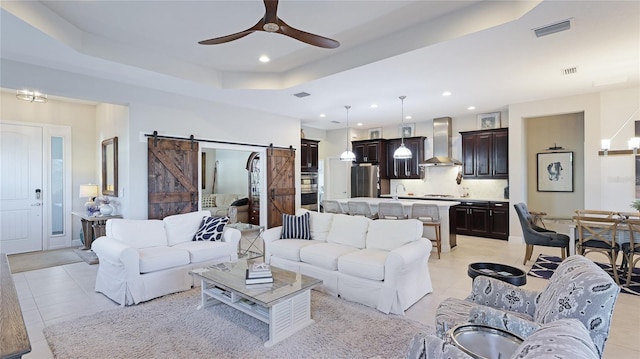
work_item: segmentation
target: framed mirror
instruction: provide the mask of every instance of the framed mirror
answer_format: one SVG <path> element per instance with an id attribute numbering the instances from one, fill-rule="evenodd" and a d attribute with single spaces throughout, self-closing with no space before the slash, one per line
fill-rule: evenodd
<path id="1" fill-rule="evenodd" d="M 102 141 L 102 194 L 105 195 L 117 197 L 118 195 L 118 138 L 116 137 Z"/>

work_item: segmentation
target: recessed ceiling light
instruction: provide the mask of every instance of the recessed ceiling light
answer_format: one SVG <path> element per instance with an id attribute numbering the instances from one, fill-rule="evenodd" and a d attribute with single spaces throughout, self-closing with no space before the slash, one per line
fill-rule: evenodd
<path id="1" fill-rule="evenodd" d="M 321 118 L 325 118 L 326 116 L 327 115 L 323 113 L 319 115 Z"/>
<path id="2" fill-rule="evenodd" d="M 259 61 L 263 63 L 266 63 L 270 61 L 270 58 L 268 56 L 264 55 L 263 55 L 259 57 Z"/>
<path id="3" fill-rule="evenodd" d="M 370 107 L 373 108 L 377 108 L 378 106 L 378 105 L 374 103 L 373 105 L 372 103 Z"/>
<path id="4" fill-rule="evenodd" d="M 359 122 L 358 124 L 357 122 L 357 126 L 363 126 L 363 123 Z"/>
<path id="5" fill-rule="evenodd" d="M 406 118 L 405 119 L 409 120 L 412 119 L 412 116 L 408 115 L 404 117 Z"/>
<path id="6" fill-rule="evenodd" d="M 446 91 L 442 93 L 442 96 L 450 96 L 453 94 L 449 91 Z"/>
<path id="7" fill-rule="evenodd" d="M 471 106 L 467 107 L 467 110 L 474 110 L 477 108 L 474 106 Z"/>

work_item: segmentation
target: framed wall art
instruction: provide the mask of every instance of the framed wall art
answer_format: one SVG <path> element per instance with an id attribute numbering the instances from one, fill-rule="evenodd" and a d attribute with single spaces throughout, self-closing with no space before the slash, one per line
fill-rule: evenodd
<path id="1" fill-rule="evenodd" d="M 537 153 L 537 192 L 573 192 L 573 151 L 565 151 L 561 152 Z"/>
<path id="2" fill-rule="evenodd" d="M 481 114 L 477 116 L 478 126 L 479 129 L 495 129 L 501 127 L 501 116 L 500 112 Z"/>
<path id="3" fill-rule="evenodd" d="M 369 134 L 369 139 L 378 139 L 382 138 L 382 128 L 373 128 L 368 130 Z"/>
<path id="4" fill-rule="evenodd" d="M 415 134 L 415 123 L 410 123 L 412 124 L 404 124 L 400 126 L 399 127 L 399 131 L 401 136 L 405 138 L 414 136 Z"/>

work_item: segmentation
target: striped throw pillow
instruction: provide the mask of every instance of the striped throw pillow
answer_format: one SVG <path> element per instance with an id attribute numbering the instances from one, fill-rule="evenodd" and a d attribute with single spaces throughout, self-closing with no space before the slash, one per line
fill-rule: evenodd
<path id="1" fill-rule="evenodd" d="M 299 216 L 291 215 L 287 214 L 283 214 L 282 221 L 283 225 L 282 226 L 281 239 L 304 239 L 309 240 L 311 239 L 310 230 L 309 220 L 310 216 L 308 212 L 307 212 Z"/>

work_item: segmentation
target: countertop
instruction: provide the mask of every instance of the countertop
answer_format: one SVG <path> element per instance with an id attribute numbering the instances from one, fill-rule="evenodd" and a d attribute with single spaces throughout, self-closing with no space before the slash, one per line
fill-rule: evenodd
<path id="1" fill-rule="evenodd" d="M 404 200 L 408 199 L 419 200 L 427 200 L 444 201 L 467 202 L 509 202 L 509 199 L 499 198 L 488 198 L 466 197 L 436 197 L 425 195 L 399 195 L 398 198 Z M 392 195 L 381 195 L 380 198 L 392 198 Z"/>

